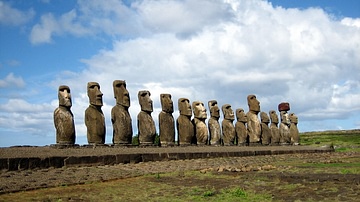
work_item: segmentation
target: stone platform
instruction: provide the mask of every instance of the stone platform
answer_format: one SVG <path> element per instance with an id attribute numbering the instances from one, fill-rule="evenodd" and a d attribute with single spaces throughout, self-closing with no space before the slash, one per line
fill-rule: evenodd
<path id="1" fill-rule="evenodd" d="M 257 146 L 253 147 L 225 146 L 192 146 L 182 147 L 178 146 L 172 147 L 116 147 L 107 145 L 97 146 L 98 147 L 88 146 L 65 147 L 47 146 L 42 147 L 22 146 L 4 148 L 0 148 L 0 170 L 5 170 L 12 171 L 17 170 L 55 168 L 78 166 L 90 166 L 109 165 L 156 161 L 182 160 L 189 159 L 211 158 L 224 157 L 241 157 L 246 156 L 269 155 L 304 153 L 316 153 L 333 152 L 334 148 L 324 147 L 296 146 Z"/>

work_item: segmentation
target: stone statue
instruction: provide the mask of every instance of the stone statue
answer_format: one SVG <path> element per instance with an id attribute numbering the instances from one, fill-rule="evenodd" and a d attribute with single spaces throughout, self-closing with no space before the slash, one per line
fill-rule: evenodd
<path id="1" fill-rule="evenodd" d="M 290 110 L 290 106 L 289 103 L 285 102 L 278 104 L 278 109 L 280 113 L 280 115 L 281 121 L 279 129 L 280 131 L 280 143 L 281 145 L 285 145 L 290 144 L 290 128 L 289 130 L 290 123 L 289 114 L 286 112 Z"/>
<path id="2" fill-rule="evenodd" d="M 210 118 L 208 122 L 209 136 L 209 144 L 212 145 L 220 145 L 221 143 L 221 131 L 219 121 L 218 121 L 220 117 L 220 111 L 216 100 L 210 100 L 208 103 L 208 105 L 210 112 L 211 117 Z"/>
<path id="3" fill-rule="evenodd" d="M 72 105 L 70 89 L 69 87 L 65 85 L 61 85 L 58 90 L 58 94 L 59 106 L 54 111 L 54 123 L 56 130 L 56 142 L 57 144 L 66 145 L 74 145 L 75 141 L 75 128 L 73 115 L 70 109 Z"/>
<path id="4" fill-rule="evenodd" d="M 139 140 L 139 144 L 142 145 L 146 146 L 150 145 L 154 145 L 155 142 L 156 132 L 155 124 L 153 118 L 152 119 L 151 114 L 153 111 L 153 103 L 150 97 L 150 92 L 146 90 L 143 90 L 138 92 L 138 98 L 140 106 L 141 106 L 141 110 L 137 117 L 137 121 Z"/>
<path id="5" fill-rule="evenodd" d="M 195 134 L 196 140 L 198 145 L 206 145 L 208 140 L 208 130 L 205 121 L 207 117 L 207 115 L 206 110 L 203 103 L 199 101 L 194 101 L 192 104 L 193 111 L 194 117 L 192 121 L 195 127 Z"/>
<path id="6" fill-rule="evenodd" d="M 261 141 L 262 145 L 270 145 L 271 141 L 271 131 L 268 125 L 270 121 L 269 117 L 266 112 L 262 112 L 260 113 L 261 123 Z"/>
<path id="7" fill-rule="evenodd" d="M 173 101 L 171 99 L 171 95 L 169 94 L 160 94 L 160 98 L 162 109 L 162 110 L 159 114 L 159 130 L 160 144 L 163 146 L 174 146 L 175 144 L 175 125 L 174 118 L 172 114 L 174 111 L 173 105 Z"/>
<path id="8" fill-rule="evenodd" d="M 235 125 L 235 129 L 237 140 L 239 146 L 246 146 L 248 142 L 248 135 L 246 125 L 247 121 L 247 117 L 243 109 L 241 108 L 240 108 L 236 110 L 236 113 L 237 121 Z"/>
<path id="9" fill-rule="evenodd" d="M 279 120 L 275 110 L 270 110 L 269 113 L 271 122 L 270 126 L 271 134 L 271 145 L 279 145 L 280 139 L 280 132 L 278 126 Z"/>
<path id="10" fill-rule="evenodd" d="M 299 131 L 297 126 L 298 122 L 298 118 L 294 113 L 290 113 L 290 134 L 291 144 L 294 145 L 298 145 L 300 144 L 300 140 Z"/>
<path id="11" fill-rule="evenodd" d="M 178 134 L 178 137 L 179 145 L 183 146 L 188 145 L 195 143 L 194 141 L 195 135 L 195 131 L 193 123 L 191 121 L 192 111 L 190 103 L 188 99 L 186 98 L 179 98 L 178 101 L 178 107 L 180 114 L 176 122 Z"/>
<path id="12" fill-rule="evenodd" d="M 261 125 L 258 116 L 259 111 L 260 113 L 260 103 L 257 99 L 255 95 L 248 95 L 247 100 L 249 108 L 249 113 L 248 111 L 246 115 L 247 117 L 247 127 L 249 138 L 249 145 L 258 145 L 260 144 L 261 130 Z"/>
<path id="13" fill-rule="evenodd" d="M 231 105 L 227 104 L 226 104 L 222 106 L 222 110 L 224 115 L 224 118 L 222 122 L 222 128 L 223 140 L 224 146 L 227 146 L 234 145 L 235 141 L 236 134 L 234 124 L 233 126 L 233 122 L 235 118 L 234 113 L 231 107 Z"/>
<path id="14" fill-rule="evenodd" d="M 128 90 L 126 88 L 126 82 L 122 80 L 114 80 L 113 83 L 114 96 L 116 100 L 116 105 L 112 108 L 111 113 L 111 119 L 113 127 L 113 144 L 118 145 L 131 145 L 132 143 L 133 130 L 132 129 L 132 120 L 128 110 L 130 106 L 130 98 Z"/>
<path id="15" fill-rule="evenodd" d="M 101 108 L 103 106 L 103 102 L 102 97 L 103 95 L 101 91 L 100 92 L 100 87 L 99 83 L 95 82 L 88 82 L 87 87 L 87 92 L 89 99 L 90 104 L 88 108 L 86 109 L 85 114 L 85 124 L 87 128 L 87 135 L 88 143 L 91 144 L 104 144 L 105 142 L 105 136 L 106 132 L 105 123 L 105 119 L 102 111 Z"/>

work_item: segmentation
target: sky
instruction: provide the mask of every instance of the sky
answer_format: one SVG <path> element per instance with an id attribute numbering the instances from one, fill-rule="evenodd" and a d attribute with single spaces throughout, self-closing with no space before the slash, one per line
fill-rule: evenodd
<path id="1" fill-rule="evenodd" d="M 0 0 L 0 147 L 19 145 L 43 146 L 55 143 L 55 128 L 53 122 L 53 112 L 58 105 L 58 86 L 67 84 L 71 90 L 77 144 L 87 144 L 84 114 L 89 104 L 86 87 L 88 82 L 95 81 L 100 84 L 104 102 L 103 110 L 106 123 L 106 143 L 111 143 L 112 131 L 110 112 L 115 103 L 112 85 L 113 80 L 125 80 L 131 99 L 130 111 L 135 135 L 137 133 L 136 118 L 140 110 L 137 94 L 141 90 L 150 90 L 154 108 L 152 115 L 157 127 L 161 93 L 171 93 L 175 111 L 173 115 L 175 119 L 179 116 L 177 100 L 183 97 L 192 101 L 202 101 L 206 107 L 209 100 L 217 99 L 219 106 L 229 103 L 234 111 L 238 108 L 248 111 L 247 98 L 248 94 L 255 94 L 261 105 L 261 111 L 277 110 L 278 103 L 290 102 L 290 113 L 295 113 L 299 119 L 298 127 L 300 132 L 314 131 L 360 129 L 360 1 L 356 0 L 223 0 L 143 1 L 95 0 L 32 0 L 28 1 Z"/>

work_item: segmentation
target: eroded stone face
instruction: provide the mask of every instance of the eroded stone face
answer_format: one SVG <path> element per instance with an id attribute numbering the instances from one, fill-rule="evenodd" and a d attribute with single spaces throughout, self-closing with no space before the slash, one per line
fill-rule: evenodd
<path id="1" fill-rule="evenodd" d="M 174 112 L 173 103 L 172 98 L 171 100 L 171 95 L 169 94 L 160 94 L 160 99 L 162 108 L 162 112 L 163 111 L 167 113 L 172 113 Z"/>
<path id="2" fill-rule="evenodd" d="M 180 115 L 177 119 L 176 123 L 178 134 L 179 145 L 189 145 L 195 143 L 193 140 L 194 140 L 195 134 L 195 129 L 194 124 L 191 120 L 192 113 L 191 106 L 189 102 L 189 99 L 185 98 L 179 98 L 178 101 L 178 107 L 180 114 Z"/>
<path id="3" fill-rule="evenodd" d="M 300 141 L 299 131 L 297 126 L 298 122 L 298 118 L 294 113 L 290 113 L 290 119 L 289 117 L 291 123 L 290 126 L 290 140 L 291 144 L 295 145 L 299 145 Z"/>
<path id="4" fill-rule="evenodd" d="M 280 132 L 278 126 L 279 120 L 275 110 L 270 110 L 269 113 L 271 122 L 270 126 L 271 134 L 271 144 L 274 145 L 278 145 L 280 141 Z"/>
<path id="5" fill-rule="evenodd" d="M 58 96 L 59 102 L 59 106 L 69 107 L 69 109 L 72 105 L 71 94 L 70 89 L 69 87 L 65 85 L 61 85 L 60 87 L 59 85 Z"/>
<path id="6" fill-rule="evenodd" d="M 113 143 L 116 144 L 124 144 L 128 145 L 132 143 L 132 137 L 133 133 L 132 128 L 132 120 L 128 111 L 128 109 L 130 106 L 130 98 L 129 93 L 126 88 L 126 82 L 122 80 L 115 80 L 113 83 L 114 97 L 116 100 L 116 105 L 112 108 L 111 113 L 111 119 L 113 127 Z"/>
<path id="7" fill-rule="evenodd" d="M 227 104 L 226 104 L 222 106 L 222 110 L 224 115 L 224 119 L 231 120 L 231 121 L 235 120 L 235 116 L 233 111 L 231 107 L 231 105 Z"/>
<path id="8" fill-rule="evenodd" d="M 237 121 L 245 123 L 247 122 L 247 117 L 243 109 L 241 108 L 240 108 L 236 110 L 236 113 Z"/>
<path id="9" fill-rule="evenodd" d="M 129 106 L 130 108 L 130 96 L 128 91 L 126 88 L 126 82 L 123 80 L 114 80 L 113 83 L 114 96 L 117 104 L 128 108 Z"/>
<path id="10" fill-rule="evenodd" d="M 153 103 L 150 97 L 150 92 L 146 90 L 143 90 L 138 92 L 138 97 L 139 103 L 141 107 L 141 110 L 147 112 L 151 112 L 149 113 L 153 112 Z"/>
<path id="11" fill-rule="evenodd" d="M 258 113 L 260 112 L 260 103 L 257 99 L 255 95 L 248 95 L 247 99 L 249 108 L 249 112 L 250 111 Z"/>
<path id="12" fill-rule="evenodd" d="M 192 111 L 191 106 L 189 100 L 190 99 L 184 98 L 179 98 L 178 101 L 178 107 L 180 115 L 189 116 L 191 117 L 192 115 Z"/>
<path id="13" fill-rule="evenodd" d="M 101 108 L 103 104 L 102 98 L 103 94 L 100 90 L 100 85 L 96 82 L 88 82 L 87 86 L 87 90 L 90 104 L 88 108 L 86 109 L 85 114 L 85 124 L 87 128 L 87 135 L 88 143 L 91 144 L 104 144 L 105 142 L 106 129 L 105 124 L 105 118 Z"/>
<path id="14" fill-rule="evenodd" d="M 99 83 L 95 82 L 88 82 L 87 87 L 87 92 L 89 99 L 90 104 L 96 106 L 103 106 L 103 102 L 102 97 L 103 95 L 101 91 L 100 92 L 100 87 Z"/>
<path id="15" fill-rule="evenodd" d="M 218 121 L 220 117 L 220 111 L 216 100 L 212 100 L 208 102 L 208 105 L 210 113 L 210 118 L 208 122 L 209 136 L 210 145 L 220 145 L 221 141 L 221 132 L 220 125 Z"/>
<path id="16" fill-rule="evenodd" d="M 261 121 L 261 143 L 264 145 L 269 145 L 271 142 L 271 131 L 268 125 L 270 121 L 269 117 L 268 117 L 267 113 L 263 112 L 260 113 Z"/>
<path id="17" fill-rule="evenodd" d="M 256 144 L 260 143 L 261 131 L 261 126 L 260 121 L 258 117 L 258 113 L 260 112 L 260 103 L 257 99 L 255 95 L 248 95 L 247 99 L 249 108 L 249 112 L 246 114 L 247 118 L 247 127 L 249 138 L 249 143 L 252 144 Z"/>
<path id="18" fill-rule="evenodd" d="M 151 118 L 151 113 L 153 110 L 153 103 L 150 97 L 150 92 L 146 90 L 143 90 L 138 92 L 138 96 L 140 107 L 141 105 L 141 110 L 137 117 L 138 127 L 139 137 L 139 141 L 140 145 L 150 145 L 154 144 L 155 140 L 156 132 L 155 123 L 152 117 Z"/>
<path id="19" fill-rule="evenodd" d="M 222 106 L 222 110 L 224 115 L 224 119 L 222 122 L 222 126 L 223 142 L 225 146 L 232 145 L 234 145 L 235 141 L 236 134 L 234 125 L 233 124 L 234 117 L 234 113 L 231 107 L 231 105 L 227 104 L 226 104 Z"/>
<path id="20" fill-rule="evenodd" d="M 54 110 L 54 123 L 56 131 L 56 143 L 59 144 L 69 144 L 71 145 L 75 143 L 75 127 L 74 122 L 73 115 L 70 109 L 72 105 L 71 98 L 70 89 L 69 87 L 65 85 L 61 85 L 60 87 L 59 85 L 58 93 L 59 107 Z"/>
<path id="21" fill-rule="evenodd" d="M 203 103 L 199 101 L 194 101 L 192 104 L 193 111 L 194 115 L 194 117 L 201 119 L 205 119 L 207 118 L 206 109 L 207 108 L 205 108 Z"/>
<path id="22" fill-rule="evenodd" d="M 271 123 L 273 123 L 277 125 L 279 122 L 278 115 L 277 115 L 275 110 L 270 110 L 269 112 Z"/>
<path id="23" fill-rule="evenodd" d="M 172 114 L 174 110 L 173 109 L 173 102 L 171 99 L 171 95 L 169 94 L 160 94 L 160 98 L 162 109 L 162 110 L 159 114 L 159 130 L 160 142 L 162 146 L 171 146 L 175 144 L 175 124 L 174 119 Z"/>
<path id="24" fill-rule="evenodd" d="M 270 122 L 269 115 L 268 117 L 267 113 L 263 112 L 260 113 L 261 122 L 264 123 L 268 124 Z"/>

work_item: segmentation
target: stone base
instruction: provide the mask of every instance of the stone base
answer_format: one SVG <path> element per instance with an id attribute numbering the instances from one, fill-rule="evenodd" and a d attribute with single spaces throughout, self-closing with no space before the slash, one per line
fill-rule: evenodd
<path id="1" fill-rule="evenodd" d="M 249 146 L 261 146 L 263 145 L 259 142 L 251 142 L 250 141 Z"/>
<path id="2" fill-rule="evenodd" d="M 175 143 L 176 142 L 160 142 L 161 147 L 172 147 L 176 146 Z"/>
<path id="3" fill-rule="evenodd" d="M 67 144 L 62 143 L 58 144 L 51 144 L 50 147 L 58 149 L 68 148 L 81 147 L 77 144 Z"/>
<path id="4" fill-rule="evenodd" d="M 291 144 L 287 142 L 282 142 L 284 143 L 279 143 L 279 145 L 283 146 L 287 146 Z"/>
<path id="5" fill-rule="evenodd" d="M 244 142 L 246 143 L 238 143 L 238 146 L 243 147 L 244 146 L 248 146 L 248 143 Z"/>
<path id="6" fill-rule="evenodd" d="M 88 144 L 82 145 L 82 147 L 88 148 L 103 147 L 111 147 L 111 145 L 106 144 L 92 143 L 94 144 L 90 143 Z"/>

